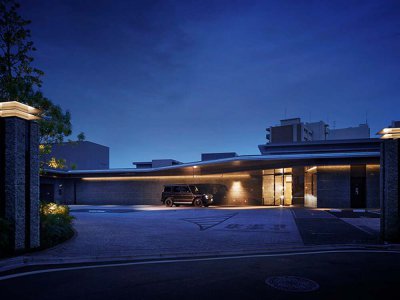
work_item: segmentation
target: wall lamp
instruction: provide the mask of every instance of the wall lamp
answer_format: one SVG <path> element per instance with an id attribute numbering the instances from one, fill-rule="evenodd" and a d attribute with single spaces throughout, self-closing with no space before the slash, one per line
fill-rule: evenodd
<path id="1" fill-rule="evenodd" d="M 376 134 L 381 135 L 381 139 L 396 139 L 400 138 L 400 128 L 385 128 L 383 129 Z"/>
<path id="2" fill-rule="evenodd" d="M 0 103 L 0 117 L 4 118 L 9 117 L 16 117 L 27 120 L 36 120 L 41 119 L 36 115 L 41 112 L 40 110 L 25 104 L 15 101 L 10 101 L 8 102 L 4 102 Z"/>

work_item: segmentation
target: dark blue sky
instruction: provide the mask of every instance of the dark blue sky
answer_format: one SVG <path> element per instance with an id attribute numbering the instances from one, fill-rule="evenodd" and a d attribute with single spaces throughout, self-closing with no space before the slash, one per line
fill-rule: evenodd
<path id="1" fill-rule="evenodd" d="M 299 1 L 205 1 L 157 1 L 45 0 L 30 1 L 21 1 L 23 16 L 32 20 L 33 39 L 37 48 L 35 64 L 45 72 L 43 91 L 49 98 L 72 112 L 75 134 L 84 130 L 88 140 L 109 146 L 111 150 L 111 167 L 131 167 L 131 161 L 172 158 L 182 161 L 198 161 L 202 152 L 236 151 L 240 154 L 259 154 L 257 145 L 265 142 L 265 128 L 286 117 L 301 117 L 306 121 L 326 120 L 337 128 L 365 123 L 366 113 L 373 134 L 396 118 L 400 120 L 400 1 Z"/>

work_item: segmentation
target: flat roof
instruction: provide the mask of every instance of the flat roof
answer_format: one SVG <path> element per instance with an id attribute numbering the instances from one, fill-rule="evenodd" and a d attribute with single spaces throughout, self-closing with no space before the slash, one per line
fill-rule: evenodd
<path id="1" fill-rule="evenodd" d="M 116 174 L 129 175 L 139 175 L 149 173 L 159 173 L 165 171 L 171 171 L 185 169 L 207 168 L 211 172 L 217 173 L 218 170 L 226 168 L 228 170 L 218 172 L 235 172 L 235 170 L 241 171 L 247 167 L 252 169 L 259 168 L 259 169 L 270 166 L 273 168 L 276 164 L 295 165 L 299 162 L 306 165 L 313 165 L 322 162 L 329 164 L 335 164 L 346 162 L 349 164 L 354 161 L 358 162 L 371 160 L 375 162 L 379 162 L 380 152 L 373 152 L 357 152 L 335 153 L 310 153 L 288 154 L 258 155 L 248 155 L 204 161 L 191 162 L 175 165 L 152 168 L 123 168 L 96 170 L 60 170 L 44 169 L 49 174 L 55 174 L 75 176 L 84 175 Z M 169 172 L 167 175 L 173 173 Z"/>

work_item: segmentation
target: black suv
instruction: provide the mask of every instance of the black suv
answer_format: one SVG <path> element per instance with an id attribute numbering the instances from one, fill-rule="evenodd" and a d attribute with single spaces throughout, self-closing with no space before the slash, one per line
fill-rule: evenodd
<path id="1" fill-rule="evenodd" d="M 194 185 L 178 184 L 172 185 L 165 185 L 163 193 L 162 192 L 161 202 L 167 206 L 170 207 L 174 205 L 179 206 L 180 204 L 193 205 L 199 207 L 208 206 L 213 203 L 213 196 L 210 194 L 204 194 L 200 192 L 198 188 Z"/>

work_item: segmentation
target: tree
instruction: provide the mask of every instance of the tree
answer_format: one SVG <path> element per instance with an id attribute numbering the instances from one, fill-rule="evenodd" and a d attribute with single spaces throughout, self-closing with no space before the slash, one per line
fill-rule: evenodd
<path id="1" fill-rule="evenodd" d="M 72 132 L 71 117 L 69 110 L 64 112 L 60 106 L 56 105 L 49 99 L 44 96 L 40 89 L 42 84 L 42 77 L 45 73 L 33 66 L 34 57 L 31 54 L 37 50 L 31 40 L 31 31 L 25 28 L 32 22 L 23 18 L 18 14 L 19 4 L 12 0 L 0 0 L 0 48 L 2 52 L 0 55 L 0 102 L 9 101 L 18 101 L 32 106 L 41 110 L 41 118 L 38 122 L 40 127 L 40 150 L 41 156 L 51 153 L 51 144 L 63 142 L 65 137 L 70 136 Z M 52 157 L 49 161 L 42 161 L 40 166 L 56 168 L 62 167 L 62 160 L 58 159 Z"/>
<path id="2" fill-rule="evenodd" d="M 85 140 L 85 138 L 86 138 L 84 133 L 82 132 L 78 134 L 77 137 L 78 141 L 81 142 Z"/>

